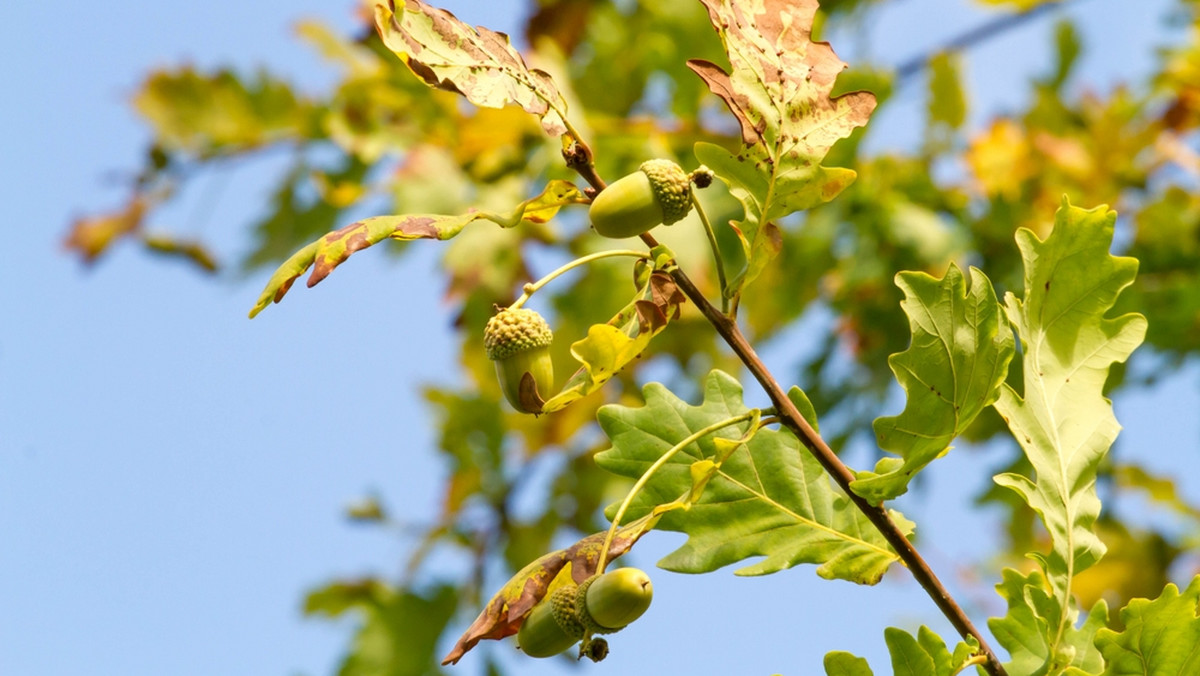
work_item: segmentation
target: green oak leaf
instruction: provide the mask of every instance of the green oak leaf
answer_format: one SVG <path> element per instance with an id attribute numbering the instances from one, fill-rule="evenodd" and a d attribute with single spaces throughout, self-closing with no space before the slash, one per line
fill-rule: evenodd
<path id="1" fill-rule="evenodd" d="M 888 647 L 894 676 L 955 676 L 968 667 L 973 660 L 977 662 L 978 645 L 973 640 L 970 644 L 960 641 L 952 654 L 942 638 L 926 626 L 921 626 L 916 637 L 899 628 L 891 627 L 884 630 L 885 641 Z M 824 663 L 827 676 L 874 676 L 866 660 L 841 651 L 827 653 Z"/>
<path id="2" fill-rule="evenodd" d="M 826 43 L 810 40 L 818 0 L 755 0 L 749 3 L 731 0 L 702 0 L 724 45 L 731 67 L 730 72 L 706 60 L 690 59 L 687 65 L 723 100 L 739 122 L 743 146 L 735 153 L 711 144 L 696 144 L 696 157 L 725 181 L 746 210 L 743 220 L 734 225 L 748 261 L 730 288 L 733 296 L 755 279 L 779 250 L 781 239 L 775 222 L 785 215 L 829 201 L 853 181 L 856 173 L 847 169 L 821 167 L 821 162 L 835 142 L 866 123 L 877 102 L 869 91 L 830 96 L 837 76 L 846 66 Z"/>
<path id="3" fill-rule="evenodd" d="M 488 220 L 505 227 L 514 227 L 523 221 L 544 223 L 554 216 L 562 206 L 586 201 L 576 186 L 568 181 L 551 180 L 541 194 L 521 203 L 508 214 L 474 211 L 459 215 L 410 214 L 369 217 L 329 233 L 296 252 L 273 273 L 249 314 L 252 319 L 273 302 L 279 303 L 297 278 L 312 266 L 307 286 L 311 288 L 324 279 L 352 254 L 386 239 L 405 240 L 428 239 L 447 240 L 461 232 L 465 226 L 478 220 Z"/>
<path id="4" fill-rule="evenodd" d="M 454 615 L 458 593 L 452 586 L 439 586 L 429 596 L 405 589 L 395 589 L 375 579 L 352 582 L 337 582 L 310 593 L 305 604 L 305 613 L 336 617 L 350 611 L 359 611 L 364 620 L 337 672 L 340 676 L 370 676 L 381 674 L 392 676 L 423 676 L 439 673 L 433 651 L 439 636 Z"/>
<path id="5" fill-rule="evenodd" d="M 1012 674 L 1097 674 L 1104 665 L 1100 653 L 1093 645 L 1096 633 L 1107 624 L 1108 612 L 1106 603 L 1101 600 L 1094 605 L 1082 627 L 1075 627 L 1079 612 L 1072 607 L 1063 612 L 1045 575 L 1037 569 L 1026 575 L 1007 567 L 1002 573 L 1002 580 L 996 587 L 997 593 L 1007 601 L 1008 611 L 1004 617 L 989 619 L 988 625 L 997 642 L 1010 653 L 1010 661 L 1004 666 Z"/>
<path id="6" fill-rule="evenodd" d="M 702 497 L 689 507 L 664 513 L 659 528 L 687 533 L 688 542 L 658 563 L 663 569 L 701 574 L 760 555 L 764 559 L 735 572 L 740 575 L 763 575 L 806 563 L 818 564 L 817 574 L 828 579 L 844 579 L 863 584 L 875 584 L 897 557 L 885 540 L 845 495 L 837 491 L 816 461 L 789 432 L 761 429 L 730 453 L 706 480 Z M 657 382 L 644 387 L 644 407 L 610 405 L 600 408 L 597 419 L 614 447 L 596 455 L 597 465 L 620 476 L 639 477 L 665 452 L 699 429 L 747 413 L 741 384 L 730 375 L 714 370 L 705 380 L 703 404 L 690 407 Z M 694 488 L 693 464 L 706 459 L 720 459 L 723 450 L 717 439 L 746 439 L 749 422 L 724 428 L 679 452 L 651 478 L 629 510 L 634 517 L 651 512 L 655 507 L 671 503 Z M 907 535 L 913 524 L 892 513 Z"/>
<path id="7" fill-rule="evenodd" d="M 875 676 L 867 660 L 844 651 L 833 651 L 826 654 L 824 658 L 824 666 L 827 676 Z"/>
<path id="8" fill-rule="evenodd" d="M 978 270 L 971 267 L 969 291 L 959 268 L 952 264 L 941 281 L 923 272 L 900 272 L 895 280 L 906 296 L 901 305 L 908 316 L 912 339 L 908 349 L 889 358 L 889 365 L 908 395 L 904 411 L 898 416 L 877 418 L 874 427 L 879 447 L 903 459 L 899 464 L 894 457 L 881 460 L 874 472 L 859 472 L 850 489 L 875 504 L 904 494 L 910 481 L 925 465 L 947 452 L 953 439 L 962 433 L 986 407 L 996 401 L 1014 351 L 1014 340 L 990 281 Z"/>
<path id="9" fill-rule="evenodd" d="M 1147 325 L 1145 317 L 1133 313 L 1110 319 L 1105 316 L 1122 290 L 1132 283 L 1138 267 L 1137 259 L 1110 255 L 1116 213 L 1102 206 L 1091 210 L 1075 208 L 1064 199 L 1051 233 L 1043 242 L 1025 228 L 1015 236 L 1025 264 L 1024 299 L 1006 293 L 1006 312 L 1021 341 L 1023 354 L 1024 395 L 1005 385 L 995 406 L 1033 466 L 1034 479 L 1009 472 L 995 477 L 996 482 L 1017 492 L 1040 516 L 1053 541 L 1050 555 L 1035 555 L 1043 567 L 1066 621 L 1072 578 L 1098 560 L 1106 550 L 1092 528 L 1101 508 L 1095 486 L 1097 467 L 1121 429 L 1102 390 L 1111 364 L 1124 361 L 1142 341 Z"/>
<path id="10" fill-rule="evenodd" d="M 515 104 L 539 118 L 545 131 L 552 136 L 558 136 L 568 131 L 566 120 L 567 103 L 548 73 L 528 67 L 521 56 L 512 46 L 506 35 L 483 27 L 473 28 L 461 22 L 450 12 L 430 6 L 419 0 L 404 0 L 398 9 L 395 0 L 375 4 L 375 24 L 384 44 L 401 58 L 410 69 L 430 86 L 460 93 L 477 106 L 494 108 Z"/>
<path id="11" fill-rule="evenodd" d="M 1107 663 L 1102 676 L 1182 676 L 1200 673 L 1200 620 L 1197 610 L 1200 599 L 1200 576 L 1196 576 L 1181 594 L 1175 584 L 1168 584 L 1157 600 L 1133 599 L 1120 613 L 1125 629 L 1119 633 L 1102 627 L 1096 635 L 1095 642 Z"/>

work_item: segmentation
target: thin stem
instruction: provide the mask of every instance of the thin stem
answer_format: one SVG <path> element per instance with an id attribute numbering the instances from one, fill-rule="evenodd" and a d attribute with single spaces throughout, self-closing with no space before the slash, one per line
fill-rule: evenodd
<path id="1" fill-rule="evenodd" d="M 642 475 L 630 490 L 620 505 L 607 532 L 596 571 L 597 575 L 603 574 L 607 565 L 609 548 L 622 519 L 629 506 L 653 475 L 681 450 L 710 434 L 726 427 L 750 420 L 760 415 L 761 411 L 754 409 L 738 416 L 721 421 L 702 428 L 680 441 L 656 460 Z"/>
<path id="2" fill-rule="evenodd" d="M 987 669 L 987 661 L 988 659 L 986 655 L 974 655 L 965 661 L 961 666 L 962 667 L 953 673 L 956 675 L 973 666 L 981 666 Z"/>
<path id="3" fill-rule="evenodd" d="M 522 295 L 509 308 L 518 309 L 535 293 L 550 282 L 574 268 L 604 258 L 622 256 L 627 256 L 645 259 L 650 259 L 649 253 L 630 250 L 606 250 L 577 258 L 552 271 L 535 282 L 524 285 Z"/>
<path id="4" fill-rule="evenodd" d="M 718 278 L 721 300 L 722 313 L 729 314 L 729 299 L 726 294 L 728 288 L 723 257 L 718 244 L 714 229 L 694 191 L 691 197 L 693 204 L 702 223 L 712 251 Z"/>

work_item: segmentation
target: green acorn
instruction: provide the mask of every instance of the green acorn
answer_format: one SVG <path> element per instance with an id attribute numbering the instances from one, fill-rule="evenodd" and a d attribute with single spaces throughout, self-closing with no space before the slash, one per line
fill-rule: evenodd
<path id="1" fill-rule="evenodd" d="M 506 308 L 501 310 L 488 321 L 484 333 L 484 343 L 488 358 L 494 361 L 499 382 L 506 398 L 513 407 L 522 412 L 536 414 L 541 412 L 545 397 L 553 388 L 553 364 L 548 350 L 554 336 L 547 322 L 535 311 L 523 308 Z"/>
<path id="2" fill-rule="evenodd" d="M 643 571 L 633 568 L 624 568 L 597 576 L 593 576 L 577 587 L 571 584 L 562 586 L 536 606 L 525 619 L 518 632 L 518 644 L 522 651 L 533 657 L 549 657 L 565 651 L 579 641 L 586 632 L 604 634 L 618 631 L 640 617 L 648 608 L 652 599 L 653 591 L 648 575 Z M 585 654 L 595 661 L 600 661 L 607 652 L 607 646 L 602 639 L 593 639 L 594 646 L 585 646 Z"/>
<path id="3" fill-rule="evenodd" d="M 520 626 L 517 637 L 518 647 L 529 656 L 538 658 L 554 656 L 568 649 L 581 639 L 583 632 L 583 625 L 578 621 L 575 607 L 576 585 L 566 585 L 555 591 L 549 598 L 536 605 Z"/>
<path id="4" fill-rule="evenodd" d="M 580 586 L 579 595 L 576 599 L 576 606 L 585 610 L 578 614 L 585 627 L 596 633 L 612 633 L 637 620 L 650 606 L 653 595 L 653 588 L 649 576 L 642 570 L 630 567 L 618 569 L 590 579 Z"/>
<path id="5" fill-rule="evenodd" d="M 700 173 L 689 175 L 677 164 L 669 160 L 655 159 L 643 162 L 638 171 L 619 179 L 597 194 L 589 209 L 590 221 L 598 234 L 612 238 L 625 238 L 639 235 L 660 224 L 670 225 L 682 219 L 689 213 L 692 203 L 692 182 Z M 705 169 L 701 172 L 709 177 L 701 187 L 711 181 L 711 173 Z"/>

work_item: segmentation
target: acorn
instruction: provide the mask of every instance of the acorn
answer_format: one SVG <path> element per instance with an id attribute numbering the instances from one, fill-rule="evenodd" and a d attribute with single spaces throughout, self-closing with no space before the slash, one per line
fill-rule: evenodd
<path id="1" fill-rule="evenodd" d="M 652 599 L 653 591 L 648 574 L 636 568 L 623 568 L 593 577 L 578 586 L 570 584 L 561 587 L 533 608 L 520 627 L 517 638 L 519 648 L 531 657 L 549 657 L 567 650 L 581 639 L 586 632 L 604 634 L 618 631 L 640 617 L 648 608 Z M 595 661 L 603 660 L 603 654 L 595 654 L 585 645 L 585 654 Z M 602 639 L 595 639 L 597 653 L 607 653 L 607 648 Z"/>
<path id="2" fill-rule="evenodd" d="M 649 576 L 640 569 L 628 567 L 608 572 L 603 575 L 589 579 L 580 585 L 579 595 L 576 599 L 576 606 L 583 609 L 579 614 L 585 627 L 596 633 L 612 633 L 630 624 L 642 616 L 649 607 L 653 596 L 653 588 Z"/>
<path id="3" fill-rule="evenodd" d="M 698 185 L 711 183 L 711 172 L 703 168 L 689 176 L 676 162 L 663 159 L 653 159 L 642 163 L 638 171 L 618 179 L 596 195 L 589 209 L 589 215 L 593 228 L 602 236 L 613 238 L 626 238 L 639 235 L 661 224 L 670 225 L 684 218 L 690 211 L 692 204 L 692 182 L 696 178 Z"/>
<path id="4" fill-rule="evenodd" d="M 505 308 L 489 319 L 484 332 L 484 344 L 488 358 L 495 362 L 497 376 L 505 397 L 513 407 L 522 412 L 536 414 L 541 412 L 544 399 L 553 386 L 553 364 L 548 350 L 554 336 L 547 322 L 535 311 L 523 308 Z"/>
<path id="5" fill-rule="evenodd" d="M 561 587 L 547 599 L 536 605 L 520 626 L 517 637 L 518 647 L 529 656 L 538 658 L 554 656 L 568 649 L 581 639 L 585 627 L 577 620 L 575 601 L 577 588 L 574 584 Z"/>

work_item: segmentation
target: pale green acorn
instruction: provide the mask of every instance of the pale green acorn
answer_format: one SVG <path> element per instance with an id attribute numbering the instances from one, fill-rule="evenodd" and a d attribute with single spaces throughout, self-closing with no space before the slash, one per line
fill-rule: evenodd
<path id="1" fill-rule="evenodd" d="M 578 621 L 575 606 L 576 587 L 572 584 L 558 588 L 549 598 L 536 605 L 520 626 L 517 637 L 518 647 L 529 656 L 538 658 L 554 656 L 568 649 L 580 640 L 584 630 L 583 625 Z"/>
<path id="2" fill-rule="evenodd" d="M 617 180 L 598 193 L 589 208 L 589 216 L 593 227 L 598 234 L 611 238 L 625 238 L 639 235 L 661 224 L 670 225 L 684 218 L 690 211 L 692 204 L 692 183 L 694 179 L 701 188 L 711 183 L 711 173 L 704 169 L 689 175 L 675 162 L 663 159 L 652 159 L 641 164 L 639 170 Z"/>
<path id="3" fill-rule="evenodd" d="M 525 619 L 518 632 L 517 641 L 522 651 L 533 657 L 548 657 L 561 653 L 577 643 L 587 631 L 593 633 L 610 633 L 620 630 L 640 617 L 648 609 L 654 592 L 646 572 L 633 568 L 621 568 L 589 579 L 577 587 L 573 585 L 562 586 L 536 606 Z M 599 654 L 608 652 L 602 640 L 596 639 Z M 595 662 L 604 656 L 588 653 Z"/>
<path id="4" fill-rule="evenodd" d="M 553 367 L 549 349 L 554 336 L 547 322 L 535 311 L 523 308 L 501 310 L 488 321 L 484 333 L 484 344 L 488 358 L 494 362 L 498 379 L 505 397 L 513 407 L 522 412 L 536 414 L 541 412 L 544 399 L 553 387 Z"/>
<path id="5" fill-rule="evenodd" d="M 653 588 L 649 576 L 642 570 L 630 567 L 611 571 L 587 581 L 579 589 L 584 601 L 581 605 L 576 598 L 576 605 L 586 610 L 586 615 L 581 612 L 579 616 L 585 627 L 596 633 L 609 633 L 617 631 L 640 618 L 650 606 L 653 596 Z"/>

